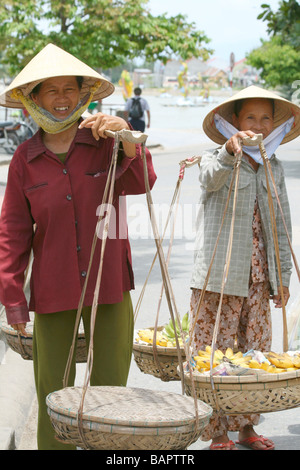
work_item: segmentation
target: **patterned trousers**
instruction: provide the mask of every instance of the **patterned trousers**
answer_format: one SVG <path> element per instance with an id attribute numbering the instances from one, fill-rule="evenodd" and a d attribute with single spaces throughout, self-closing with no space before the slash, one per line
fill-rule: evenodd
<path id="1" fill-rule="evenodd" d="M 272 334 L 270 302 L 269 298 L 270 294 L 269 281 L 250 284 L 248 298 L 229 295 L 223 295 L 222 309 L 219 332 L 217 338 L 216 347 L 224 351 L 229 347 L 233 348 L 236 340 L 238 349 L 243 352 L 253 349 L 264 351 L 269 351 L 271 347 Z M 204 349 L 207 344 L 211 346 L 216 315 L 218 309 L 220 294 L 211 292 L 206 292 L 199 312 L 194 330 L 190 332 L 192 338 L 191 343 L 193 354 L 197 354 L 198 350 Z M 210 423 L 203 432 L 201 439 L 207 441 L 227 433 L 229 431 L 238 431 L 248 425 L 258 425 L 260 416 L 255 414 L 249 415 L 223 416 L 213 413 Z M 190 310 L 190 321 L 191 329 L 195 321 L 201 290 L 193 288 L 191 297 Z"/>

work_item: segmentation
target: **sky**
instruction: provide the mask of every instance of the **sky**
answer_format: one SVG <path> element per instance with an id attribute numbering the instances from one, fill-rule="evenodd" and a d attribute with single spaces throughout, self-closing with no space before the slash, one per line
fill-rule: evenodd
<path id="1" fill-rule="evenodd" d="M 260 38 L 264 39 L 268 39 L 267 28 L 267 24 L 261 20 L 257 20 L 257 16 L 262 12 L 261 4 L 265 3 L 270 5 L 273 11 L 277 11 L 280 3 L 280 0 L 149 0 L 148 7 L 153 15 L 158 15 L 166 13 L 166 16 L 175 16 L 180 13 L 186 15 L 188 22 L 195 22 L 198 29 L 204 32 L 212 41 L 207 46 L 215 50 L 213 56 L 224 60 L 229 63 L 230 53 L 234 53 L 236 62 L 244 58 L 246 53 L 260 46 Z"/>

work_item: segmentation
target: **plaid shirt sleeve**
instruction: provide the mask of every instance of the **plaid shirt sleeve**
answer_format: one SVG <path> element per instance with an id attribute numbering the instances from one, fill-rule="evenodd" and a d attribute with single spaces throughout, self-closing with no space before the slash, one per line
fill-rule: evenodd
<path id="1" fill-rule="evenodd" d="M 232 172 L 235 160 L 235 157 L 228 153 L 224 144 L 220 149 L 216 149 L 211 152 L 204 152 L 201 162 L 200 167 L 201 171 L 200 172 L 199 180 L 202 187 L 206 189 L 206 191 L 218 191 L 225 183 Z"/>

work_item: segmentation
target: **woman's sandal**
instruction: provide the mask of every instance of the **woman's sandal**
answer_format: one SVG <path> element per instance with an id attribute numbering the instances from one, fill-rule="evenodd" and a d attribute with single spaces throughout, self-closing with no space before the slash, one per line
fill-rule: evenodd
<path id="1" fill-rule="evenodd" d="M 209 450 L 237 450 L 235 445 L 233 441 L 229 440 L 228 442 L 224 443 L 212 443 L 209 448 L 211 449 Z"/>
<path id="2" fill-rule="evenodd" d="M 274 450 L 275 447 L 274 442 L 272 446 L 268 445 L 267 446 L 268 439 L 267 439 L 262 436 L 254 436 L 238 441 L 235 443 L 246 447 L 253 450 Z M 256 446 L 255 445 L 256 442 L 260 442 L 267 447 L 264 448 L 259 448 Z"/>

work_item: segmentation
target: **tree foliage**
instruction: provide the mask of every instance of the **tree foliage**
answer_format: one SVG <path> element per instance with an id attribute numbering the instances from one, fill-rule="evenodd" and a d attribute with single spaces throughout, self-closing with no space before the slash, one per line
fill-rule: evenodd
<path id="1" fill-rule="evenodd" d="M 292 89 L 292 84 L 299 79 L 300 61 L 300 6 L 298 0 L 281 0 L 278 11 L 273 12 L 269 4 L 262 4 L 263 11 L 257 18 L 267 23 L 267 31 L 270 36 L 270 41 L 262 41 L 261 47 L 252 51 L 247 57 L 247 61 L 253 66 L 261 70 L 261 76 L 265 81 L 268 86 L 274 87 L 279 86 Z"/>
<path id="2" fill-rule="evenodd" d="M 210 41 L 204 32 L 197 30 L 194 23 L 187 23 L 185 15 L 179 15 L 167 18 L 166 15 L 154 16 L 147 9 L 148 0 L 6 0 L 0 4 L 0 39 L 4 54 L 4 60 L 9 66 L 10 73 L 14 74 L 20 71 L 28 61 L 50 42 L 66 50 L 95 69 L 101 69 L 105 70 L 121 64 L 126 60 L 138 57 L 153 61 L 159 59 L 165 63 L 170 57 L 177 56 L 184 60 L 194 57 L 201 57 L 206 60 L 212 52 L 206 45 Z"/>
<path id="3" fill-rule="evenodd" d="M 300 68 L 300 53 L 289 44 L 282 45 L 278 39 L 274 37 L 269 41 L 264 41 L 261 47 L 251 52 L 247 58 L 250 62 L 252 66 L 258 69 L 261 69 L 261 78 L 266 82 L 268 86 L 275 87 L 279 85 L 290 85 L 300 78 L 299 74 Z"/>
<path id="4" fill-rule="evenodd" d="M 300 5 L 298 0 L 285 0 L 280 3 L 279 11 L 273 12 L 271 8 L 268 4 L 262 4 L 263 12 L 257 18 L 267 22 L 267 31 L 271 36 L 279 38 L 282 44 L 288 43 L 297 50 L 300 50 Z"/>

